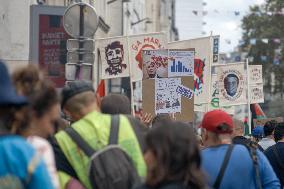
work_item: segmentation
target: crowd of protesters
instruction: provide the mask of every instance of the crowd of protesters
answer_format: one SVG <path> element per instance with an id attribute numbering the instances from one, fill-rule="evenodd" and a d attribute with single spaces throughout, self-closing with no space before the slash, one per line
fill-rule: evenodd
<path id="1" fill-rule="evenodd" d="M 155 116 L 145 113 L 140 119 L 132 116 L 130 100 L 125 96 L 120 94 L 110 94 L 102 98 L 94 90 L 92 83 L 85 81 L 68 82 L 60 92 L 55 88 L 53 84 L 45 79 L 43 74 L 34 64 L 18 69 L 10 75 L 4 62 L 0 62 L 0 188 L 19 189 L 23 188 L 34 189 L 115 189 L 216 189 L 279 189 L 284 187 L 284 122 L 269 121 L 262 127 L 256 127 L 252 132 L 254 140 L 244 136 L 244 123 L 221 110 L 215 110 L 205 113 L 200 125 L 176 121 L 171 115 L 165 114 Z"/>

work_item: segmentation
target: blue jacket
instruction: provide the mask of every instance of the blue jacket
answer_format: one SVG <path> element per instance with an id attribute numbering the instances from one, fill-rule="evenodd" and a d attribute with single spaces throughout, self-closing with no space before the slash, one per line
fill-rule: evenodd
<path id="1" fill-rule="evenodd" d="M 255 173 L 252 160 L 248 150 L 245 146 L 241 145 L 235 145 L 226 169 L 222 180 L 219 189 L 257 189 L 255 178 Z M 202 167 L 208 177 L 208 184 L 212 187 L 216 179 L 224 159 L 224 157 L 228 148 L 228 145 L 219 145 L 219 146 L 207 148 L 202 151 Z M 258 159 L 260 175 L 262 185 L 263 189 L 280 189 L 280 185 L 279 181 L 274 172 L 270 164 L 266 158 L 263 153 L 257 150 Z"/>
<path id="2" fill-rule="evenodd" d="M 33 172 L 29 178 L 28 175 L 28 166 L 33 158 L 35 157 L 35 151 L 31 145 L 26 142 L 26 140 L 21 137 L 12 135 L 6 136 L 0 136 L 0 179 L 8 175 L 12 175 L 18 177 L 24 184 L 28 179 L 29 181 L 26 186 L 27 189 L 52 189 L 54 188 L 51 181 L 45 165 L 42 160 L 36 161 L 35 168 Z"/>

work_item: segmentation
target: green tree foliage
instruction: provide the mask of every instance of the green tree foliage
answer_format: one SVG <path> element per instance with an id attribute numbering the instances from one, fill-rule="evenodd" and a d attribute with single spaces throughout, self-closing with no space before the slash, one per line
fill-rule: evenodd
<path id="1" fill-rule="evenodd" d="M 248 57 L 253 57 L 253 61 L 249 64 L 263 64 L 263 71 L 264 79 L 266 80 L 264 88 L 265 95 L 279 96 L 279 98 L 283 99 L 282 93 L 284 92 L 284 0 L 266 0 L 263 5 L 257 5 L 250 7 L 250 13 L 244 17 L 242 21 L 243 35 L 243 39 L 244 43 L 240 49 L 244 52 L 248 52 Z M 271 73 L 275 73 L 275 85 L 273 88 L 271 85 L 272 81 Z M 273 64 L 273 62 L 276 57 L 280 57 L 280 64 L 278 65 Z M 250 39 L 256 39 L 256 44 L 254 45 L 250 43 Z M 268 39 L 268 43 L 263 42 L 262 39 Z M 277 43 L 276 39 L 280 39 L 281 43 Z"/>

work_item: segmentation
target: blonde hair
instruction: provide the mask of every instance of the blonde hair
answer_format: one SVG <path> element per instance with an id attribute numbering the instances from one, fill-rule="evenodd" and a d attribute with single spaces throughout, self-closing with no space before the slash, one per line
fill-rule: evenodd
<path id="1" fill-rule="evenodd" d="M 72 113 L 79 113 L 83 110 L 82 109 L 91 104 L 95 102 L 96 102 L 96 96 L 94 92 L 90 91 L 85 91 L 87 92 L 83 92 L 76 95 L 67 100 L 66 104 L 64 105 L 64 109 Z"/>

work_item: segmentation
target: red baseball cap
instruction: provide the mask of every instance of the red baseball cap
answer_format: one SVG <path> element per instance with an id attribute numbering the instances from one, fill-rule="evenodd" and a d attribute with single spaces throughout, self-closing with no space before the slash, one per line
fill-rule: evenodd
<path id="1" fill-rule="evenodd" d="M 234 126 L 233 125 L 233 121 L 231 116 L 225 112 L 221 110 L 212 110 L 214 111 L 207 112 L 204 116 L 201 124 L 199 127 L 215 133 L 223 134 L 228 133 L 232 133 L 233 131 Z"/>

